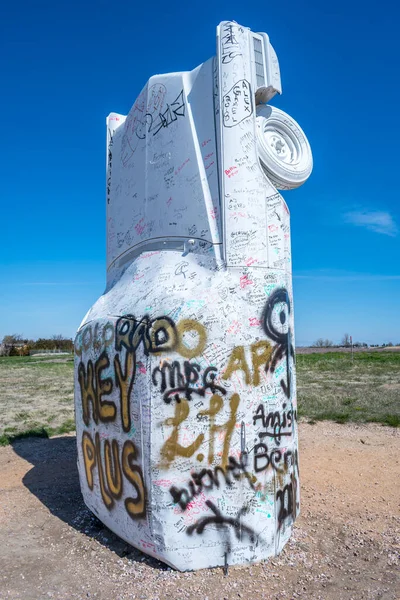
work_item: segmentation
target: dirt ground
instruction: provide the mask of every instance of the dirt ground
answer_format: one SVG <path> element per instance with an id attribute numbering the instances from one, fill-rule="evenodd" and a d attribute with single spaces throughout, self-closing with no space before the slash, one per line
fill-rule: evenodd
<path id="1" fill-rule="evenodd" d="M 0 449 L 0 599 L 76 599 L 91 598 L 117 600 L 134 599 L 159 600 L 202 599 L 206 600 L 255 599 L 400 599 L 400 430 L 376 425 L 343 425 L 321 422 L 314 425 L 302 423 L 300 427 L 300 447 L 301 515 L 297 522 L 294 535 L 280 557 L 258 565 L 230 568 L 226 576 L 221 569 L 199 571 L 194 573 L 179 573 L 140 553 L 112 534 L 85 508 L 80 494 L 76 463 L 75 437 L 71 435 L 49 439 L 29 438 Z"/>

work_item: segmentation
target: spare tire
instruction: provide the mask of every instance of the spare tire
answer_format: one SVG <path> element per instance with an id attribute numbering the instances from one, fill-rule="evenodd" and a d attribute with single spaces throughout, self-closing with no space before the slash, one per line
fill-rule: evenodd
<path id="1" fill-rule="evenodd" d="M 265 104 L 257 106 L 256 126 L 257 130 L 257 145 L 260 163 L 265 175 L 278 190 L 287 190 L 297 188 L 307 180 L 311 173 L 313 166 L 312 152 L 308 141 L 303 131 L 295 120 L 284 112 L 274 107 Z"/>

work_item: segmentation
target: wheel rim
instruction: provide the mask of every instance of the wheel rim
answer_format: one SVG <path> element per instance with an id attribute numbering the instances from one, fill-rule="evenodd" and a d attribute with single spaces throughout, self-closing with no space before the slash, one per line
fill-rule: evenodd
<path id="1" fill-rule="evenodd" d="M 274 159 L 286 164 L 297 164 L 299 161 L 301 149 L 296 139 L 295 139 L 290 135 L 290 131 L 286 131 L 283 127 L 277 128 L 275 123 L 267 121 L 263 123 L 262 132 L 269 154 L 273 155 Z"/>
<path id="2" fill-rule="evenodd" d="M 261 116 L 259 124 L 259 141 L 265 153 L 273 162 L 277 162 L 284 166 L 286 165 L 295 168 L 302 162 L 303 152 L 301 145 L 299 141 L 291 129 L 283 123 L 272 118 L 267 119 Z"/>

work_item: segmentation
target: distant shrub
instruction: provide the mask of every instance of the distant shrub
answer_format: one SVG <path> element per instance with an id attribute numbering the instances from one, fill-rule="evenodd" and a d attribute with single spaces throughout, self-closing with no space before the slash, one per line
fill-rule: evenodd
<path id="1" fill-rule="evenodd" d="M 333 347 L 334 345 L 332 341 L 328 339 L 319 338 L 313 345 L 313 347 L 320 347 L 324 348 L 327 347 Z"/>

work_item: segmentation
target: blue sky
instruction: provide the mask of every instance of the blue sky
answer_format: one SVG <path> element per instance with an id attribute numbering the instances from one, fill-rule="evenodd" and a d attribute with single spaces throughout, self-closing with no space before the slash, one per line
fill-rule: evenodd
<path id="1" fill-rule="evenodd" d="M 16 332 L 31 338 L 61 333 L 72 337 L 87 310 L 105 288 L 105 118 L 112 110 L 126 115 L 146 81 L 152 74 L 192 69 L 215 53 L 215 27 L 221 20 L 232 19 L 255 30 L 268 32 L 280 60 L 284 94 L 273 103 L 292 115 L 306 131 L 314 154 L 314 172 L 301 189 L 283 193 L 291 209 L 296 329 L 297 344 L 309 344 L 321 336 L 337 341 L 348 331 L 356 341 L 400 343 L 400 213 L 397 175 L 400 170 L 399 62 L 398 25 L 400 10 L 395 2 L 321 1 L 297 2 L 178 2 L 37 1 L 4 4 L 0 26 L 2 142 L 1 147 L 2 208 L 0 286 L 0 336 Z"/>

